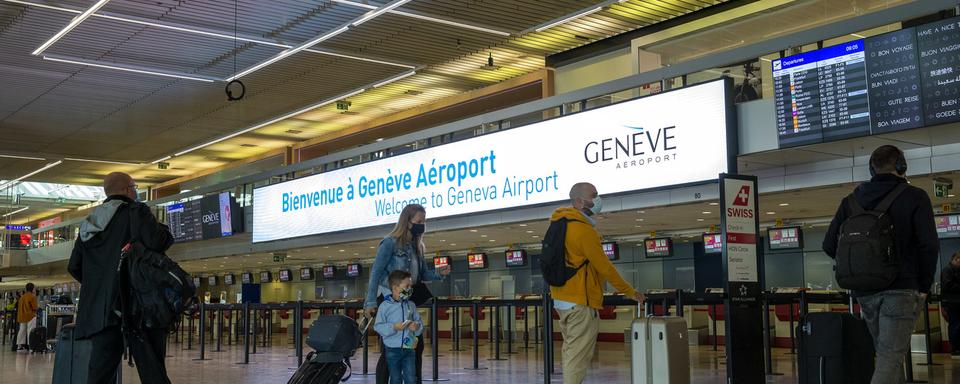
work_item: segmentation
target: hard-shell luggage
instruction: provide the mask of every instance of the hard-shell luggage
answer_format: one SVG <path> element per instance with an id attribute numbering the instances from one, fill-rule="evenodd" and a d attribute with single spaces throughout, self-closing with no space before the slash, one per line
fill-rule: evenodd
<path id="1" fill-rule="evenodd" d="M 308 354 L 304 362 L 297 370 L 287 384 L 335 384 L 349 379 L 351 372 L 350 359 L 362 344 L 363 337 L 366 337 L 368 328 L 372 320 L 367 319 L 362 331 L 356 321 L 348 317 L 340 315 L 321 316 L 313 322 L 308 332 L 306 343 L 315 350 Z"/>
<path id="2" fill-rule="evenodd" d="M 874 360 L 875 352 L 872 338 L 864 321 L 848 313 L 826 312 L 808 313 L 798 326 L 798 368 L 799 384 L 825 384 L 840 383 L 849 384 L 870 383 L 874 369 Z"/>
<path id="3" fill-rule="evenodd" d="M 681 317 L 667 316 L 665 317 L 647 317 L 634 320 L 631 327 L 631 371 L 633 384 L 690 384 L 689 348 L 687 338 L 687 322 Z"/>
<path id="4" fill-rule="evenodd" d="M 74 334 L 75 324 L 67 324 L 62 327 L 57 339 L 56 348 L 55 363 L 53 373 L 52 384 L 83 384 L 87 379 L 89 367 L 90 357 L 92 353 L 92 342 L 88 339 L 84 339 L 78 340 L 74 338 Z"/>
<path id="5" fill-rule="evenodd" d="M 45 353 L 48 351 L 47 346 L 47 331 L 46 327 L 42 326 L 37 326 L 29 333 L 28 338 L 28 344 L 30 353 Z"/>

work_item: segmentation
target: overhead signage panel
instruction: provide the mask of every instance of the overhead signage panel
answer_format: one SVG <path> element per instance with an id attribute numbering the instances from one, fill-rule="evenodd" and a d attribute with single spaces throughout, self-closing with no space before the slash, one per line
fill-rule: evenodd
<path id="1" fill-rule="evenodd" d="M 254 189 L 253 242 L 261 242 L 341 231 L 394 223 L 405 204 L 416 203 L 425 206 L 430 218 L 445 217 L 543 204 L 567 200 L 570 186 L 581 181 L 593 182 L 604 195 L 716 180 L 717 174 L 728 170 L 726 81 L 718 80 L 521 127 L 299 179 Z"/>

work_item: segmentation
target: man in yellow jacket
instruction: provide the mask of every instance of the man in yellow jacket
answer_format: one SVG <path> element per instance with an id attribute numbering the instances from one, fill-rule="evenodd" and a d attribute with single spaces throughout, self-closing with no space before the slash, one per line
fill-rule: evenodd
<path id="1" fill-rule="evenodd" d="M 562 349 L 563 359 L 563 384 L 581 384 L 594 354 L 599 328 L 598 310 L 603 308 L 603 288 L 608 280 L 621 293 L 640 302 L 645 300 L 644 295 L 636 291 L 619 273 L 604 253 L 601 243 L 602 237 L 595 227 L 593 216 L 601 212 L 602 201 L 595 186 L 588 183 L 577 183 L 571 188 L 570 195 L 572 206 L 559 208 L 552 214 L 551 221 L 556 221 L 564 218 L 568 219 L 565 240 L 565 255 L 567 265 L 575 268 L 584 265 L 561 287 L 551 286 L 551 294 L 554 300 L 554 305 L 560 315 L 560 329 L 564 340 Z"/>

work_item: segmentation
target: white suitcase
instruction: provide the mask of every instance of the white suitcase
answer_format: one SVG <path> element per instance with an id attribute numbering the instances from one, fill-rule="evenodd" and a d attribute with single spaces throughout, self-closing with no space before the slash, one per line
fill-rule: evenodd
<path id="1" fill-rule="evenodd" d="M 648 317 L 634 320 L 631 329 L 632 384 L 690 384 L 690 379 L 689 351 L 686 322 L 682 317 Z"/>

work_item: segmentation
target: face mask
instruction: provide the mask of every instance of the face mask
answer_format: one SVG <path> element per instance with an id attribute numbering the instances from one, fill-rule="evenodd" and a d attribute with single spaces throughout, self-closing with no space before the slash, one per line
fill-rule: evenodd
<path id="1" fill-rule="evenodd" d="M 593 207 L 589 208 L 590 212 L 594 215 L 600 214 L 602 209 L 602 200 L 600 196 L 598 196 L 592 200 L 593 204 L 594 204 Z"/>
<path id="2" fill-rule="evenodd" d="M 425 224 L 419 223 L 421 224 L 412 224 L 411 231 L 412 235 L 416 237 L 422 235 L 425 231 Z"/>
<path id="3" fill-rule="evenodd" d="M 410 288 L 403 288 L 405 289 L 401 289 L 400 294 L 400 296 L 399 294 L 401 300 L 409 300 L 412 294 L 412 292 Z"/>

